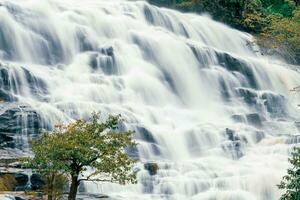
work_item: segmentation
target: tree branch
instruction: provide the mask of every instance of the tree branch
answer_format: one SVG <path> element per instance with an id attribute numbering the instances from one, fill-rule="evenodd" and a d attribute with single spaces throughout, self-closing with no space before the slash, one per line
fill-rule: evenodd
<path id="1" fill-rule="evenodd" d="M 84 179 L 80 179 L 78 180 L 79 182 L 82 181 L 97 182 L 107 182 L 118 183 L 115 181 L 110 180 L 112 179 L 90 179 L 86 178 Z"/>

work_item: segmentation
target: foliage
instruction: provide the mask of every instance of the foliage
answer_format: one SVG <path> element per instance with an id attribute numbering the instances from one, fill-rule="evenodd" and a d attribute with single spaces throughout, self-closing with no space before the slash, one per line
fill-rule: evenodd
<path id="1" fill-rule="evenodd" d="M 299 55 L 300 51 L 300 23 L 295 20 L 297 19 L 290 19 L 278 16 L 276 16 L 272 15 L 268 17 L 269 24 L 270 25 L 265 28 L 264 29 L 261 35 L 261 36 L 266 38 L 271 39 L 274 41 L 275 47 L 288 48 L 293 52 Z"/>
<path id="2" fill-rule="evenodd" d="M 121 184 L 125 184 L 129 182 L 135 183 L 135 175 L 131 170 L 135 160 L 129 158 L 125 151 L 127 147 L 136 145 L 133 139 L 133 132 L 129 131 L 125 132 L 118 131 L 118 126 L 121 121 L 120 116 L 111 116 L 104 122 L 100 122 L 99 114 L 93 114 L 91 120 L 87 121 L 81 119 L 67 125 L 59 125 L 52 133 L 45 133 L 38 139 L 31 142 L 33 152 L 34 156 L 29 163 L 31 167 L 46 175 L 50 175 L 54 173 L 59 173 L 67 175 L 71 178 L 71 183 L 69 195 L 69 199 L 75 199 L 78 187 L 81 181 L 90 181 L 88 180 L 117 182 Z M 81 172 L 87 172 L 90 167 L 94 171 L 85 178 L 80 178 Z M 106 178 L 97 178 L 100 175 Z"/>
<path id="3" fill-rule="evenodd" d="M 300 198 L 300 149 L 299 147 L 295 147 L 292 152 L 291 154 L 292 154 L 291 158 L 289 160 L 290 164 L 292 164 L 292 167 L 287 170 L 287 175 L 284 176 L 280 184 L 279 186 L 278 184 L 279 189 L 285 190 L 285 193 L 281 196 L 280 200 L 299 200 Z"/>

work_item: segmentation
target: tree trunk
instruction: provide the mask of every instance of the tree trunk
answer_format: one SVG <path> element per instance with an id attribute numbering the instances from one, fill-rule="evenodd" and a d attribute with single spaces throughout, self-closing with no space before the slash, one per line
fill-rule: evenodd
<path id="1" fill-rule="evenodd" d="M 48 177 L 48 184 L 47 182 L 48 186 L 47 186 L 48 188 L 48 200 L 53 200 L 53 195 L 54 181 L 55 176 L 54 173 L 51 173 L 50 177 Z"/>
<path id="2" fill-rule="evenodd" d="M 69 194 L 68 200 L 76 200 L 77 191 L 79 184 L 78 179 L 78 175 L 80 174 L 72 174 L 71 183 Z"/>

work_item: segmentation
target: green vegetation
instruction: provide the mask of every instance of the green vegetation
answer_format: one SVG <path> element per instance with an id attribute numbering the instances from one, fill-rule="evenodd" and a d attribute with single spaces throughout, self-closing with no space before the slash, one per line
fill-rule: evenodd
<path id="1" fill-rule="evenodd" d="M 57 195 L 51 191 L 61 192 L 54 189 L 59 181 L 63 187 L 64 177 L 68 176 L 71 182 L 68 200 L 75 200 L 78 187 L 81 181 L 104 181 L 117 182 L 121 184 L 132 183 L 136 182 L 135 174 L 132 171 L 132 167 L 136 160 L 129 158 L 125 151 L 127 147 L 132 147 L 137 144 L 133 141 L 133 132 L 129 131 L 125 132 L 118 131 L 118 126 L 120 122 L 120 116 L 110 116 L 105 122 L 101 122 L 98 114 L 93 114 L 90 121 L 78 120 L 68 125 L 59 125 L 53 132 L 44 134 L 38 139 L 31 142 L 34 157 L 28 160 L 28 165 L 40 173 L 47 178 L 47 189 L 48 199 L 51 200 Z M 89 173 L 86 178 L 81 176 L 83 172 Z"/>
<path id="2" fill-rule="evenodd" d="M 280 184 L 279 186 L 278 184 L 279 189 L 281 189 L 285 191 L 285 193 L 281 196 L 280 200 L 299 200 L 300 198 L 300 149 L 299 147 L 295 147 L 292 152 L 292 156 L 289 160 L 290 164 L 292 164 L 292 167 L 287 170 L 287 175 L 283 177 L 283 179 Z"/>
<path id="3" fill-rule="evenodd" d="M 267 48 L 274 48 L 287 51 L 300 62 L 300 0 L 149 0 L 149 2 L 158 5 L 172 7 L 183 11 L 200 13 L 207 12 L 216 20 L 226 23 L 236 28 L 253 34 L 257 36 L 257 39 L 260 45 Z"/>

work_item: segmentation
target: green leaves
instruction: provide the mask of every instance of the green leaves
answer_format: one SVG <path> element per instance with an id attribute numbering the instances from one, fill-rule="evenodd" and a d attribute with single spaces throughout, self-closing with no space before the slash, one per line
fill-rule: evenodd
<path id="1" fill-rule="evenodd" d="M 281 182 L 278 186 L 279 189 L 285 190 L 285 193 L 281 196 L 280 200 L 299 200 L 300 198 L 300 148 L 298 147 L 294 147 L 292 152 L 289 161 L 292 165 L 292 167 L 287 170 L 287 175 L 286 175 L 283 177 Z"/>
<path id="2" fill-rule="evenodd" d="M 41 137 L 35 141 L 31 141 L 32 149 L 34 156 L 33 158 L 29 160 L 29 165 L 41 173 L 47 174 L 55 171 L 66 174 L 73 175 L 78 175 L 89 167 L 96 171 L 89 178 L 96 177 L 94 176 L 101 173 L 111 177 L 108 181 L 115 181 L 124 184 L 128 182 L 135 183 L 135 175 L 131 170 L 133 165 L 136 161 L 128 157 L 125 150 L 128 147 L 133 147 L 137 145 L 133 140 L 133 131 L 119 131 L 118 127 L 121 122 L 121 115 L 109 116 L 105 122 L 100 122 L 100 117 L 98 113 L 93 113 L 91 119 L 87 121 L 83 120 L 78 120 L 67 125 L 58 125 L 54 131 L 47 133 L 43 133 Z"/>

